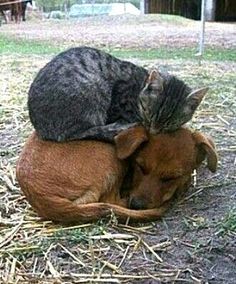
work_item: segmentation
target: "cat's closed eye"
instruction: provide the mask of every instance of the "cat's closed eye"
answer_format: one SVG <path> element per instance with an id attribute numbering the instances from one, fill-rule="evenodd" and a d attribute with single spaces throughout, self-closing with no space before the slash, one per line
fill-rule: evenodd
<path id="1" fill-rule="evenodd" d="M 147 90 L 151 92 L 152 91 L 161 93 L 163 90 L 163 86 L 160 84 L 156 82 L 157 83 L 150 83 L 147 88 Z"/>
<path id="2" fill-rule="evenodd" d="M 149 84 L 147 88 L 148 91 L 152 91 L 153 89 L 153 84 Z"/>

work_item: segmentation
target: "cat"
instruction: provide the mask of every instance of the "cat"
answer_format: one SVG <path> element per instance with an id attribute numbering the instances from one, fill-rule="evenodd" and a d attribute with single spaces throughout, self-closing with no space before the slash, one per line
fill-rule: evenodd
<path id="1" fill-rule="evenodd" d="M 170 74 L 166 73 L 162 74 L 155 74 L 155 77 L 161 76 L 162 80 L 162 90 L 158 92 L 151 93 L 149 84 L 142 90 L 139 96 L 139 107 L 140 115 L 142 119 L 142 124 L 148 129 L 151 134 L 157 134 L 161 132 L 169 132 L 174 131 L 178 129 L 186 123 L 190 121 L 195 111 L 201 102 L 203 98 L 208 90 L 208 88 L 203 88 L 191 91 L 190 87 L 185 84 L 180 80 L 174 76 L 169 75 Z M 152 81 L 157 83 L 157 81 L 152 78 Z M 150 76 L 153 76 L 153 72 L 152 72 Z"/>
<path id="2" fill-rule="evenodd" d="M 55 57 L 40 70 L 30 87 L 28 97 L 28 107 L 30 120 L 41 139 L 61 142 L 80 139 L 93 139 L 111 142 L 120 131 L 142 123 L 153 133 L 161 131 L 172 131 L 178 128 L 190 119 L 205 93 L 205 88 L 194 92 L 182 81 L 171 75 L 166 75 L 154 70 L 150 73 L 144 68 L 127 61 L 123 61 L 103 51 L 89 47 L 83 46 L 66 50 Z"/>

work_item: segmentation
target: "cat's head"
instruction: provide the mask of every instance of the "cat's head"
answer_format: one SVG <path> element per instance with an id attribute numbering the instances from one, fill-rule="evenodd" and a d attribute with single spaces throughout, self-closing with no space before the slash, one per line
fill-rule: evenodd
<path id="1" fill-rule="evenodd" d="M 152 70 L 149 75 L 145 83 L 144 87 L 140 93 L 139 98 L 139 108 L 141 120 L 143 124 L 146 128 L 150 129 L 152 128 L 152 124 L 156 119 L 156 112 L 160 109 L 161 103 L 163 100 L 164 83 L 164 79 L 161 75 L 157 70 Z"/>
<path id="2" fill-rule="evenodd" d="M 153 135 L 162 132 L 167 132 L 174 131 L 189 121 L 190 121 L 194 113 L 208 90 L 208 88 L 203 88 L 192 91 L 189 86 L 175 76 L 161 73 L 155 70 L 153 70 L 149 75 L 145 85 L 139 97 L 139 109 L 142 123 Z"/>

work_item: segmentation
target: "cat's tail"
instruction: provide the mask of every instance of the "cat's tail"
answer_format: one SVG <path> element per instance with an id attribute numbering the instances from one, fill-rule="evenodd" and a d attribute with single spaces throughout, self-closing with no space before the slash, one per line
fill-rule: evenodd
<path id="1" fill-rule="evenodd" d="M 55 197 L 53 201 L 53 206 L 49 206 L 45 207 L 41 204 L 40 208 L 35 208 L 39 215 L 45 219 L 65 223 L 82 223 L 96 221 L 103 218 L 108 218 L 114 216 L 121 222 L 125 222 L 129 217 L 129 221 L 134 222 L 142 222 L 153 221 L 158 219 L 163 216 L 164 212 L 169 208 L 168 204 L 163 205 L 162 207 L 154 209 L 140 210 L 135 210 L 129 209 L 116 205 L 105 203 L 100 203 L 78 204 L 70 200 L 58 197 Z"/>

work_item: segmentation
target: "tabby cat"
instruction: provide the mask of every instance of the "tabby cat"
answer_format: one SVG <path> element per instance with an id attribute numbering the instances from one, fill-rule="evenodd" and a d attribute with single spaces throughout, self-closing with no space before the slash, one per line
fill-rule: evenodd
<path id="1" fill-rule="evenodd" d="M 173 76 L 167 75 L 154 71 L 149 74 L 147 70 L 130 62 L 120 60 L 100 50 L 85 46 L 70 49 L 61 53 L 54 58 L 41 69 L 34 80 L 29 90 L 28 105 L 30 119 L 38 134 L 43 139 L 61 142 L 79 139 L 94 139 L 108 141 L 113 141 L 114 136 L 120 131 L 131 127 L 137 124 L 144 124 L 151 132 L 170 131 L 177 129 L 183 124 L 190 120 L 207 89 L 202 89 L 191 93 L 190 89 L 185 83 Z"/>

